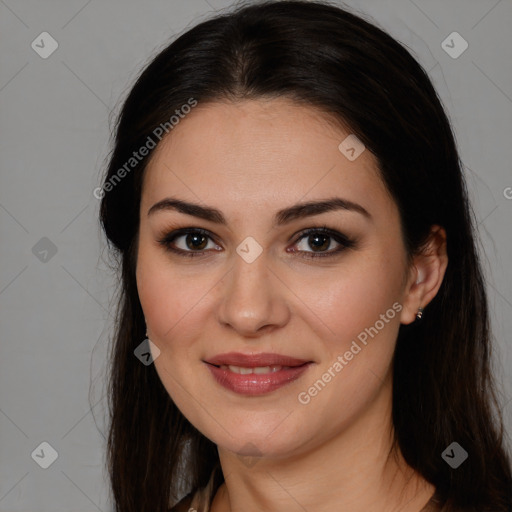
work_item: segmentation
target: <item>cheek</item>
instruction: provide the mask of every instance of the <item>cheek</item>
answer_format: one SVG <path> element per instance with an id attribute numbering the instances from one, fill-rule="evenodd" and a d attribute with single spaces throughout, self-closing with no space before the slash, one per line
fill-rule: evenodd
<path id="1" fill-rule="evenodd" d="M 372 254 L 368 253 L 363 257 L 355 253 L 351 258 L 330 273 L 319 274 L 314 281 L 315 285 L 304 282 L 303 290 L 306 295 L 306 303 L 314 308 L 318 318 L 317 322 L 321 321 L 325 324 L 324 329 L 332 335 L 339 335 L 339 340 L 341 344 L 345 343 L 356 337 L 359 333 L 372 326 L 384 315 L 386 323 L 399 324 L 398 305 L 393 310 L 393 305 L 401 301 L 403 267 L 401 263 L 401 255 L 396 254 L 392 257 L 385 256 L 382 249 Z"/>
<path id="2" fill-rule="evenodd" d="M 209 302 L 209 297 L 215 284 L 215 278 L 206 272 L 196 273 L 184 269 L 169 261 L 164 253 L 150 249 L 140 250 L 136 274 L 139 298 L 152 339 L 158 345 L 160 349 L 165 351 L 176 350 L 187 346 L 189 340 L 197 339 L 204 330 L 205 320 L 205 312 Z"/>
<path id="3" fill-rule="evenodd" d="M 309 394 L 308 389 L 304 390 L 317 407 L 329 407 L 336 404 L 346 412 L 342 416 L 349 417 L 372 398 L 378 391 L 390 368 L 400 324 L 401 296 L 403 270 L 401 254 L 385 257 L 383 249 L 353 260 L 335 271 L 337 277 L 323 278 L 314 287 L 310 284 L 303 288 L 309 290 L 308 305 L 313 305 L 318 331 L 319 344 L 323 344 L 321 362 L 312 381 L 306 384 L 314 387 L 317 378 L 322 381 Z"/>

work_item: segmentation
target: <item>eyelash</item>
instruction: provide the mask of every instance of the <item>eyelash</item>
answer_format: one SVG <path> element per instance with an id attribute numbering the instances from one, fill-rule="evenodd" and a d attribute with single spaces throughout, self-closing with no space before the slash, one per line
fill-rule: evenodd
<path id="1" fill-rule="evenodd" d="M 301 232 L 294 243 L 294 246 L 303 239 L 313 234 L 319 234 L 330 237 L 340 244 L 340 248 L 326 252 L 321 252 L 317 253 L 308 251 L 291 251 L 293 252 L 302 253 L 302 257 L 309 259 L 331 257 L 337 256 L 346 249 L 354 248 L 356 244 L 355 241 L 343 234 L 331 229 L 324 225 L 320 227 L 312 228 L 307 229 Z M 165 249 L 180 256 L 191 258 L 204 256 L 205 250 L 199 251 L 186 251 L 173 247 L 172 244 L 178 237 L 190 234 L 197 234 L 212 238 L 209 232 L 200 228 L 182 228 L 170 232 L 166 234 L 161 238 L 157 240 Z"/>

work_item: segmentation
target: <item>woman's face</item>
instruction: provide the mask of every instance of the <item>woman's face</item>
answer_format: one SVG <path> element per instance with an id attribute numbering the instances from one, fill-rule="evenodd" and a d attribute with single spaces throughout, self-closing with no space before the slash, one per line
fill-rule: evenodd
<path id="1" fill-rule="evenodd" d="M 351 139 L 338 147 L 350 134 L 336 127 L 318 112 L 285 99 L 199 104 L 158 146 L 146 171 L 141 202 L 137 273 L 137 285 L 151 341 L 161 350 L 154 363 L 161 381 L 180 410 L 197 429 L 223 449 L 249 455 L 285 456 L 307 450 L 349 429 L 357 420 L 379 407 L 389 413 L 391 362 L 400 323 L 412 308 L 409 295 L 410 281 L 416 279 L 407 264 L 397 207 L 381 181 L 374 156 Z M 185 209 L 161 202 L 167 199 L 191 204 Z M 170 235 L 176 230 L 188 228 L 192 233 Z M 321 205 L 334 199 L 339 202 L 330 208 Z"/>

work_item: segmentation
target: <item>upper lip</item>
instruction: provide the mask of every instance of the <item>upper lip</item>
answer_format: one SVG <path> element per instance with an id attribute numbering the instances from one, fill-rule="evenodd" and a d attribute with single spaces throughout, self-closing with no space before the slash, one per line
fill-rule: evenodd
<path id="1" fill-rule="evenodd" d="M 244 353 L 229 352 L 231 353 L 220 354 L 206 360 L 204 361 L 215 366 L 228 365 L 252 368 L 250 367 L 279 366 L 288 366 L 293 367 L 300 366 L 311 361 L 273 353 L 242 354 Z"/>

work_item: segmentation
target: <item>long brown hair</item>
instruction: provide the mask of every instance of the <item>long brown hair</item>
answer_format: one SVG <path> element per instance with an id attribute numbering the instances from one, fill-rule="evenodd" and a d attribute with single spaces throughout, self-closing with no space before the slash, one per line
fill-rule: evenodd
<path id="1" fill-rule="evenodd" d="M 421 248 L 432 224 L 443 226 L 447 233 L 449 262 L 441 288 L 417 325 L 401 326 L 394 355 L 393 410 L 395 441 L 408 463 L 436 487 L 448 510 L 506 512 L 511 505 L 512 476 L 509 456 L 505 450 L 503 425 L 490 369 L 490 333 L 487 299 L 474 233 L 475 223 L 451 126 L 427 74 L 404 47 L 380 29 L 357 16 L 326 2 L 304 1 L 270 2 L 242 6 L 201 23 L 177 38 L 150 62 L 137 80 L 124 103 L 116 125 L 114 145 L 102 189 L 101 222 L 113 253 L 118 257 L 120 277 L 119 303 L 109 379 L 110 428 L 108 442 L 108 462 L 116 512 L 163 512 L 186 491 L 205 485 L 213 469 L 219 466 L 217 447 L 194 428 L 172 402 L 152 365 L 142 365 L 133 352 L 145 337 L 145 324 L 135 280 L 142 175 L 153 150 L 132 167 L 126 166 L 134 151 L 147 144 L 148 138 L 191 98 L 201 102 L 283 96 L 329 113 L 347 125 L 376 157 L 383 178 L 400 211 L 405 245 L 410 256 Z M 459 468 L 453 470 L 440 455 L 455 440 L 470 456 Z M 215 488 L 223 481 L 219 475 Z"/>

